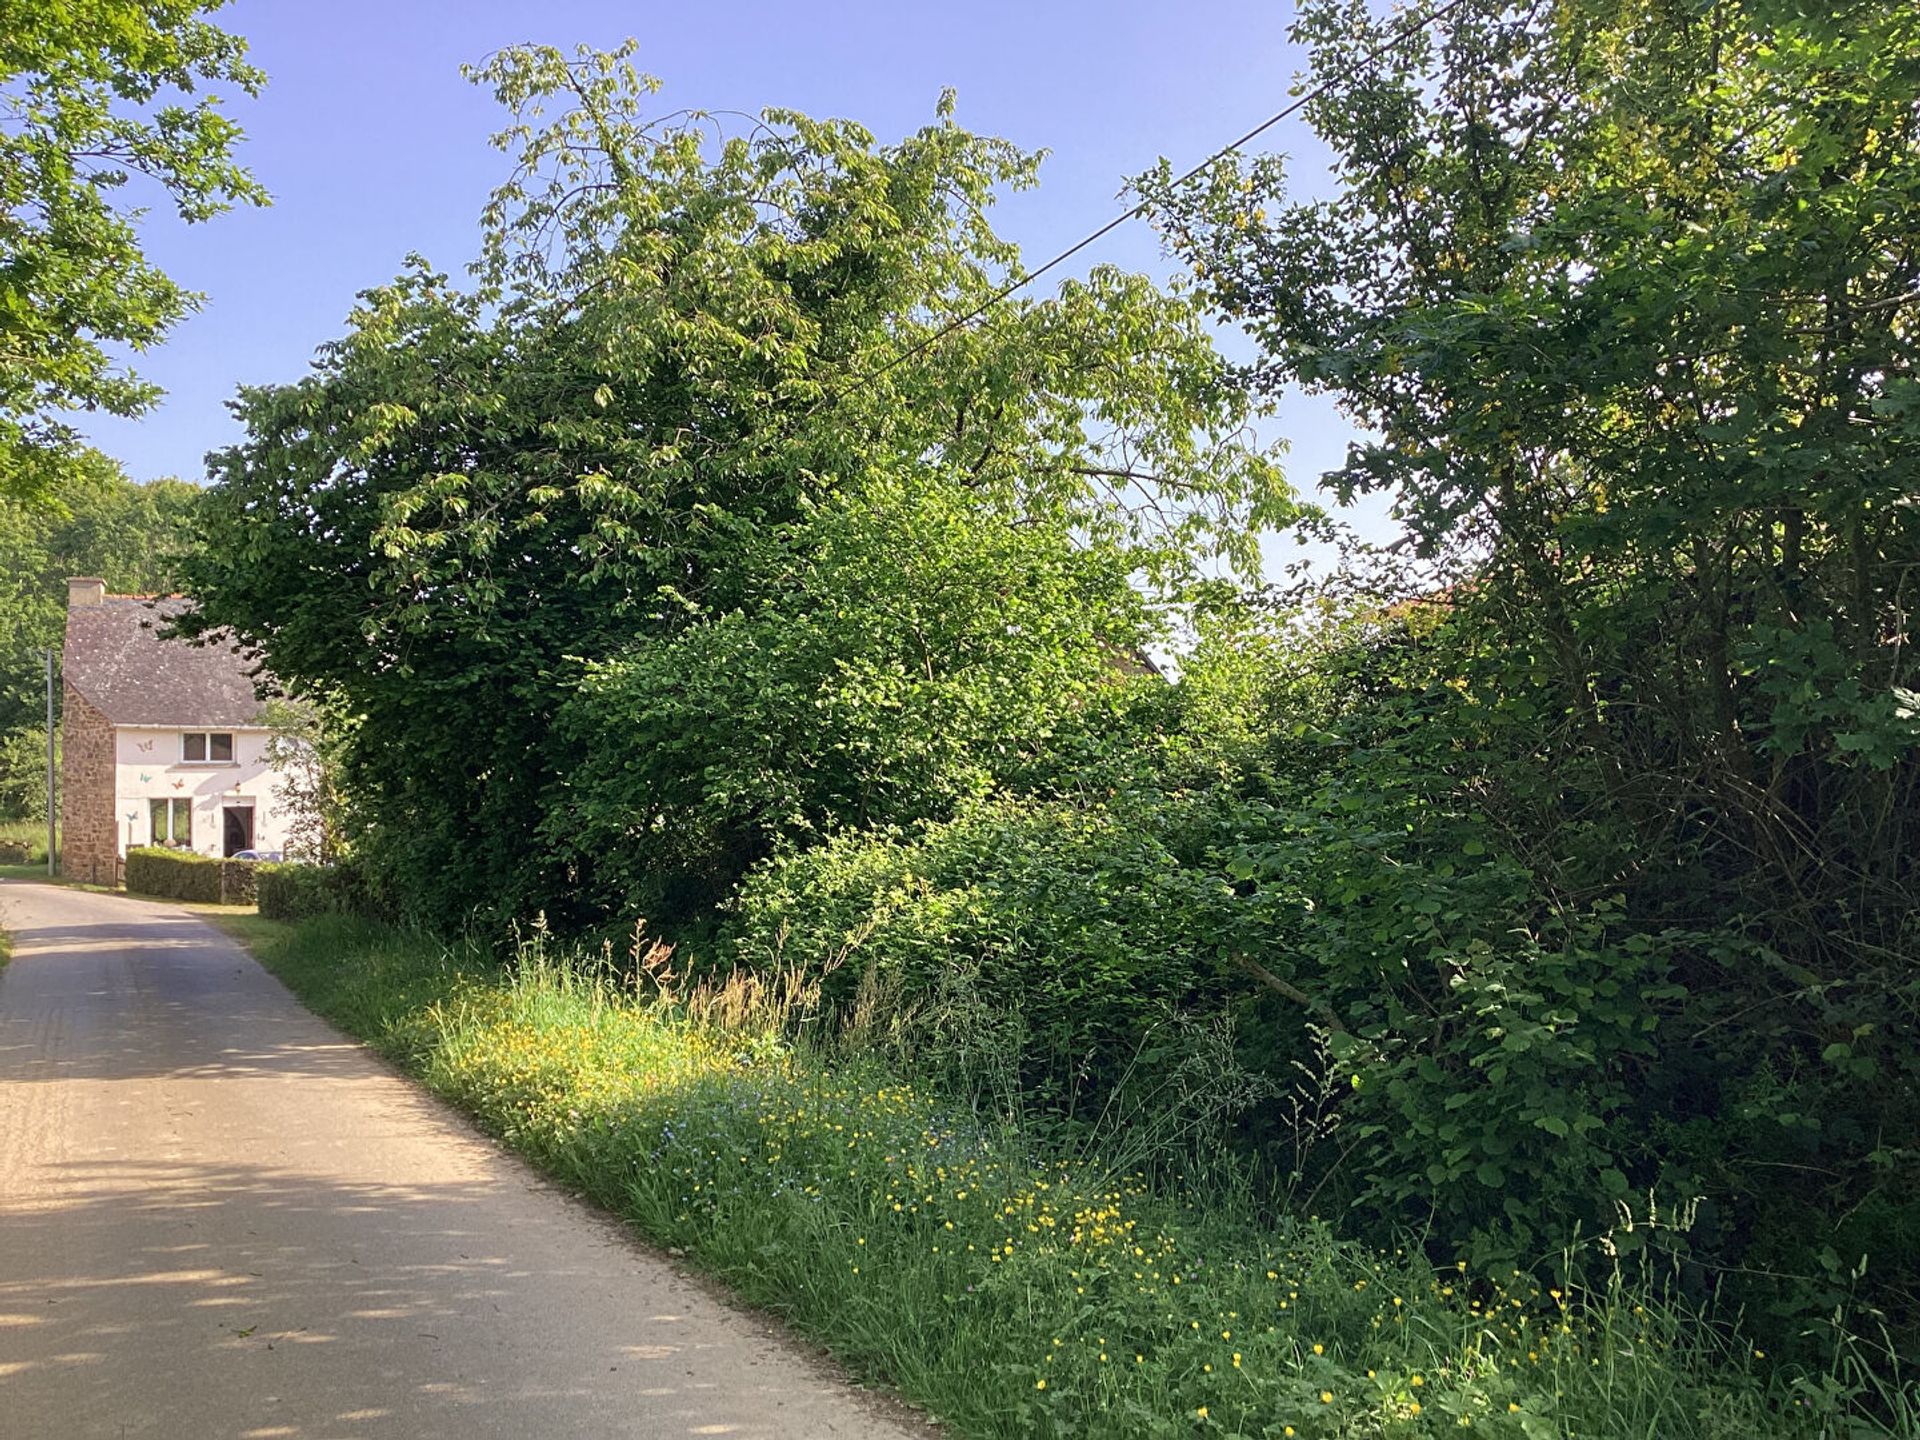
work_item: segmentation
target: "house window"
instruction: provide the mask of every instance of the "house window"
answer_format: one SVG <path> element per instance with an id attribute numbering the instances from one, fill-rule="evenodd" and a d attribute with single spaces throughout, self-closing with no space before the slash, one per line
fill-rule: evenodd
<path id="1" fill-rule="evenodd" d="M 231 763 L 234 757 L 233 736 L 228 732 L 186 732 L 182 738 L 182 760 L 189 763 Z"/>
<path id="2" fill-rule="evenodd" d="M 154 799 L 150 801 L 151 841 L 153 845 L 192 848 L 191 826 L 192 804 L 188 798 Z"/>

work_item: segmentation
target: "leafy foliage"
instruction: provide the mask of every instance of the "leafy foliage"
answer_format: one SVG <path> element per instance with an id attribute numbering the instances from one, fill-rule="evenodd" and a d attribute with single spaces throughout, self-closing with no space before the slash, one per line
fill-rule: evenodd
<path id="1" fill-rule="evenodd" d="M 626 877 L 624 912 L 661 914 L 661 888 L 682 879 L 711 904 L 777 842 L 809 844 L 839 825 L 906 822 L 941 816 L 1034 764 L 1058 728 L 1119 677 L 1145 633 L 1144 608 L 1118 552 L 1078 549 L 1057 526 L 1015 525 L 964 490 L 911 492 L 905 485 L 876 485 L 855 496 L 831 497 L 779 532 L 755 537 L 731 583 L 744 594 L 740 609 L 696 618 L 670 640 L 589 669 L 583 688 L 562 717 L 587 758 L 546 823 L 547 833 L 583 854 L 603 853 L 602 873 Z"/>
<path id="2" fill-rule="evenodd" d="M 47 735 L 45 726 L 22 728 L 0 736 L 0 818 L 35 821 L 44 824 L 47 818 Z M 55 764 L 57 770 L 59 754 L 58 733 L 56 729 Z"/>
<path id="3" fill-rule="evenodd" d="M 313 866 L 327 866 L 340 858 L 345 841 L 348 801 L 341 784 L 342 757 L 352 721 L 335 710 L 310 700 L 267 699 L 261 718 L 270 733 L 261 758 L 274 771 L 287 853 Z"/>
<path id="4" fill-rule="evenodd" d="M 1097 1113 L 1137 1063 L 1141 1044 L 1168 1016 L 1233 1014 L 1245 1056 L 1291 1092 L 1300 1076 L 1331 1083 L 1343 1145 L 1311 1155 L 1322 1129 L 1287 1130 L 1294 1100 L 1244 1118 L 1287 1174 L 1410 1223 L 1433 1223 L 1486 1260 L 1567 1232 L 1577 1220 L 1605 1225 L 1634 1165 L 1659 1159 L 1631 1141 L 1637 1076 L 1656 1056 L 1657 1031 L 1685 996 L 1670 980 L 1673 952 L 1698 937 L 1629 935 L 1611 904 L 1557 908 L 1463 788 L 1462 726 L 1448 715 L 1450 690 L 1380 699 L 1358 694 L 1351 677 L 1396 669 L 1404 687 L 1423 666 L 1393 652 L 1407 637 L 1375 625 L 1322 650 L 1286 676 L 1268 672 L 1266 703 L 1290 722 L 1242 749 L 1238 767 L 1206 784 L 1173 785 L 1192 748 L 1170 745 L 1160 778 L 1105 795 L 997 802 L 918 833 L 856 836 L 786 857 L 748 878 L 733 934 L 743 964 L 837 974 L 829 992 L 850 1003 L 877 981 L 903 1010 L 940 1005 L 961 979 L 992 995 L 1020 1033 L 1026 1092 Z M 1184 728 L 1202 737 L 1248 723 L 1245 689 L 1213 683 L 1202 655 L 1183 678 Z"/>
<path id="5" fill-rule="evenodd" d="M 362 839 L 373 872 L 418 915 L 442 926 L 549 910 L 579 919 L 632 896 L 636 865 L 606 846 L 640 832 L 661 864 L 722 875 L 789 830 L 925 813 L 996 770 L 965 742 L 1012 751 L 1037 739 L 1086 680 L 1097 645 L 1130 646 L 1143 624 L 1115 577 L 1133 572 L 1175 587 L 1212 552 L 1252 560 L 1251 527 L 1292 513 L 1272 460 L 1242 434 L 1255 405 L 1233 389 L 1195 308 L 1138 278 L 1103 269 L 1050 301 L 1002 305 L 931 351 L 908 348 L 994 289 L 1018 261 L 985 221 L 996 189 L 1033 183 L 1034 159 L 940 121 L 885 147 L 856 126 L 771 110 L 745 135 L 717 135 L 701 117 L 648 123 L 641 112 L 653 85 L 617 56 L 505 50 L 478 76 L 517 117 L 499 139 L 518 165 L 492 203 L 477 289 L 463 292 L 423 265 L 369 295 L 307 381 L 242 394 L 248 441 L 217 458 L 207 546 L 192 562 L 193 630 L 223 625 L 262 647 L 276 676 L 298 691 L 327 690 L 364 721 L 348 778 L 368 807 Z M 984 577 L 940 621 L 974 652 L 928 684 L 902 682 L 911 640 L 880 628 L 933 611 L 911 586 L 939 570 L 958 582 L 976 558 L 1022 621 L 988 643 Z M 746 796 L 741 781 L 819 720 L 816 775 Z M 942 546 L 890 576 L 881 548 L 949 529 Z M 683 770 L 650 743 L 697 711 L 714 741 L 680 736 Z M 745 647 L 778 636 L 756 676 L 714 674 Z M 898 774 L 849 787 L 854 756 L 885 758 Z M 831 671 L 825 694 L 790 683 L 800 664 Z M 575 777 L 634 781 L 585 801 Z M 685 826 L 690 806 L 710 797 L 721 810 Z M 544 815 L 559 816 L 542 845 L 529 842 Z M 556 97 L 572 110 L 537 121 Z"/>
<path id="6" fill-rule="evenodd" d="M 732 896 L 701 957 L 767 983 L 796 970 L 855 1026 L 881 1024 L 915 1066 L 1009 1064 L 1023 1102 L 1058 1122 L 1127 1112 L 1138 1075 L 1177 1072 L 1181 1042 L 1231 1033 L 1240 1136 L 1300 1204 L 1427 1236 L 1437 1258 L 1536 1265 L 1585 1232 L 1682 1290 L 1724 1293 L 1790 1340 L 1863 1296 L 1903 1338 L 1915 1333 L 1920 1119 L 1915 848 L 1920 716 L 1906 587 L 1913 571 L 1920 17 L 1884 0 L 1815 11 L 1758 0 L 1679 8 L 1628 0 L 1472 1 L 1398 47 L 1360 0 L 1307 0 L 1313 122 L 1338 159 L 1332 199 L 1295 203 L 1277 158 L 1141 185 L 1205 296 L 1260 343 L 1262 364 L 1225 366 L 1190 295 L 1105 270 L 1043 302 L 1010 301 L 923 345 L 1019 270 L 984 218 L 996 190 L 1033 182 L 1033 160 L 950 120 L 886 147 L 853 126 L 769 110 L 750 131 L 642 117 L 652 85 L 615 56 L 507 50 L 480 76 L 516 114 L 500 143 L 516 157 L 469 292 L 422 264 L 366 300 L 310 380 L 245 395 L 249 440 L 222 457 L 192 630 L 230 624 L 292 685 L 334 693 L 364 723 L 349 753 L 360 852 L 383 899 L 441 927 L 546 914 L 568 928 L 619 918 L 677 925 Z M 1266 612 L 1225 602 L 1215 561 L 1252 573 L 1253 530 L 1301 518 L 1246 424 L 1292 384 L 1331 392 L 1371 436 L 1330 481 L 1341 494 L 1391 493 L 1428 586 L 1385 590 L 1355 606 Z M 1116 663 L 1176 617 L 1199 628 L 1176 685 L 1129 681 Z"/>
<path id="7" fill-rule="evenodd" d="M 1166 1039 L 1215 1018 L 1230 1021 L 1241 1063 L 1267 1082 L 1242 1095 L 1236 1127 L 1300 1205 L 1343 1208 L 1385 1237 L 1415 1226 L 1480 1264 L 1533 1263 L 1583 1231 L 1639 1265 L 1684 1254 L 1690 1283 L 1757 1258 L 1797 1268 L 1798 1284 L 1720 1279 L 1780 1319 L 1851 1302 L 1858 1254 L 1901 1256 L 1912 1217 L 1898 1175 L 1907 1094 L 1858 1084 L 1900 1051 L 1837 1044 L 1811 1073 L 1780 1064 L 1791 1023 L 1750 1017 L 1752 974 L 1793 962 L 1751 935 L 1749 916 L 1645 916 L 1629 883 L 1567 889 L 1568 857 L 1539 846 L 1535 827 L 1561 800 L 1538 750 L 1544 686 L 1472 693 L 1459 684 L 1479 642 L 1476 616 L 1429 603 L 1310 637 L 1287 624 L 1264 646 L 1242 626 L 1194 656 L 1171 697 L 1142 697 L 1160 727 L 1146 772 L 1138 733 L 1122 732 L 1119 784 L 990 803 L 921 830 L 850 835 L 762 866 L 742 886 L 729 930 L 735 961 L 763 974 L 790 964 L 827 978 L 826 997 L 851 1012 L 879 1004 L 903 1026 L 915 1064 L 965 1070 L 990 1031 L 1015 1048 L 1026 1100 L 1087 1120 L 1125 1107 L 1142 1071 L 1167 1066 Z M 1752 1181 L 1820 1154 L 1826 1189 Z M 1882 1304 L 1901 1305 L 1901 1266 L 1868 1288 Z M 1589 818 L 1586 844 L 1605 853 L 1630 842 Z"/>
<path id="8" fill-rule="evenodd" d="M 199 300 L 149 263 L 138 244 L 139 209 L 116 201 L 131 180 L 158 190 L 187 222 L 203 221 L 237 203 L 264 204 L 266 193 L 231 157 L 241 133 L 202 86 L 227 86 L 253 95 L 265 78 L 245 60 L 245 43 L 200 18 L 224 0 L 96 0 L 26 3 L 14 0 L 0 17 L 0 85 L 7 121 L 0 129 L 0 468 L 0 498 L 41 498 L 76 464 L 91 464 L 61 413 L 85 409 L 135 416 L 151 408 L 159 393 L 118 360 L 115 349 L 146 350 L 195 307 Z"/>
<path id="9" fill-rule="evenodd" d="M 1278 158 L 1222 167 L 1187 188 L 1149 179 L 1170 242 L 1264 349 L 1259 385 L 1326 389 L 1375 434 L 1333 479 L 1349 493 L 1391 492 L 1420 552 L 1457 577 L 1436 715 L 1458 758 L 1433 745 L 1419 767 L 1530 876 L 1529 956 L 1502 985 L 1582 1024 L 1639 1003 L 1648 1039 L 1594 1051 L 1640 1098 L 1630 1116 L 1589 1110 L 1618 1135 L 1647 1134 L 1660 1179 L 1711 1197 L 1700 1228 L 1710 1247 L 1803 1276 L 1820 1304 L 1863 1254 L 1911 1258 L 1920 1106 L 1914 824 L 1920 755 L 1907 582 L 1920 557 L 1913 507 L 1920 207 L 1920 22 L 1911 6 L 1867 0 L 1817 8 L 1741 2 L 1678 8 L 1567 0 L 1551 7 L 1479 3 L 1369 64 L 1353 61 L 1385 33 L 1362 5 L 1309 3 L 1298 28 L 1313 54 L 1313 124 L 1337 154 L 1338 194 L 1324 202 L 1292 202 Z M 1920 1299 L 1897 1274 L 1879 1293 L 1911 1318 Z"/>

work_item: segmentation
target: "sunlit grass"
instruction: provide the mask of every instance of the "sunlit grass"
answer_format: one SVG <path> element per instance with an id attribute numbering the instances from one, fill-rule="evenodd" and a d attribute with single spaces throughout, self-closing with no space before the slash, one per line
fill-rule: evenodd
<path id="1" fill-rule="evenodd" d="M 510 980 L 473 955 L 333 918 L 255 940 L 269 964 L 323 1013 L 387 1051 L 538 1164 L 827 1344 L 860 1374 L 892 1384 L 966 1436 L 1350 1436 L 1450 1435 L 1464 1428 L 1501 1436 L 1733 1437 L 1900 1433 L 1902 1396 L 1881 1396 L 1882 1417 L 1835 1422 L 1854 1400 L 1847 1383 L 1790 1383 L 1730 1332 L 1623 1293 L 1575 1295 L 1543 1290 L 1519 1274 L 1488 1275 L 1344 1243 L 1314 1219 L 1262 1223 L 1241 1201 L 1111 1173 L 1094 1154 L 1063 1162 L 1035 1152 L 1031 1141 L 857 1055 L 833 1060 L 783 1043 L 766 1015 L 779 996 L 643 999 L 527 953 Z"/>
<path id="2" fill-rule="evenodd" d="M 9 850 L 16 846 L 25 847 L 26 855 L 24 862 L 9 862 L 4 868 L 4 873 L 13 873 L 25 866 L 44 875 L 47 855 L 47 829 L 44 820 L 0 820 L 0 851 Z"/>

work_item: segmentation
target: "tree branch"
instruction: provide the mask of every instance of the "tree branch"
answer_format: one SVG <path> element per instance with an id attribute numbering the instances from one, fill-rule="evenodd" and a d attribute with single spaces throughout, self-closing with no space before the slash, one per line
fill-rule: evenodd
<path id="1" fill-rule="evenodd" d="M 1311 995 L 1273 973 L 1253 959 L 1236 951 L 1233 957 L 1237 963 L 1263 985 L 1311 1011 L 1331 1030 L 1340 1033 L 1348 1033 L 1348 1028 L 1328 1003 Z"/>

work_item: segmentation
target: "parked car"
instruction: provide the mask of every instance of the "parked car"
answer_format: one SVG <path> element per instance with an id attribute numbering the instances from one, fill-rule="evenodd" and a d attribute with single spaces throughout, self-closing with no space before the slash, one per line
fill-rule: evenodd
<path id="1" fill-rule="evenodd" d="M 279 850 L 246 849 L 236 852 L 228 858 L 239 860 L 278 862 L 283 861 L 283 852 Z"/>

